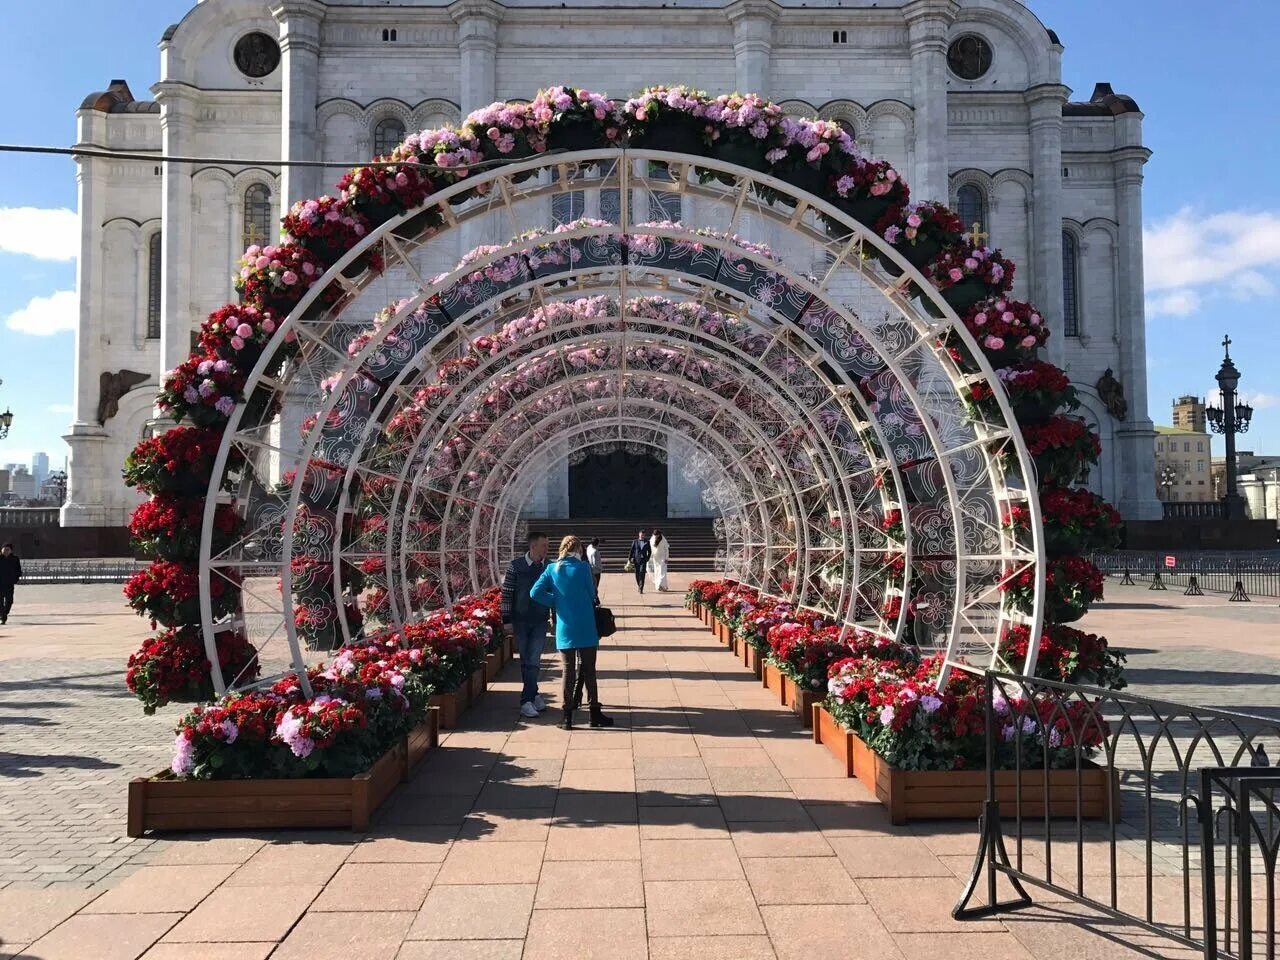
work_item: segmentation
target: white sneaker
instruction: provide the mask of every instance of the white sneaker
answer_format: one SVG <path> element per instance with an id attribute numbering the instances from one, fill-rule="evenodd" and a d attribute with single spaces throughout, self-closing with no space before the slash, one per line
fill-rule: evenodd
<path id="1" fill-rule="evenodd" d="M 547 706 L 546 702 L 541 694 L 537 694 L 532 702 L 533 707 L 538 714 L 546 710 Z"/>
<path id="2" fill-rule="evenodd" d="M 526 702 L 521 705 L 520 712 L 521 716 L 530 719 L 535 719 L 539 716 L 539 712 L 535 707 L 534 703 L 530 702 Z"/>

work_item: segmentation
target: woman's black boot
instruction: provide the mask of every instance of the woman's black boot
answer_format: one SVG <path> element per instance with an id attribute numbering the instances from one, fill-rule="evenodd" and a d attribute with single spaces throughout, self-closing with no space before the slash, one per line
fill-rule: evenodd
<path id="1" fill-rule="evenodd" d="M 558 726 L 563 729 L 568 730 L 573 730 L 573 711 L 571 708 L 562 710 L 562 719 Z"/>
<path id="2" fill-rule="evenodd" d="M 589 723 L 592 728 L 609 728 L 614 726 L 614 720 L 603 714 L 600 706 L 597 704 L 591 706 L 590 713 L 590 719 Z"/>

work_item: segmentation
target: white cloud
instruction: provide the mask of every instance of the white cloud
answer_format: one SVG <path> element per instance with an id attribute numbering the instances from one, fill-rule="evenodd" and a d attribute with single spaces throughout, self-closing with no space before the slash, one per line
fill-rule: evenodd
<path id="1" fill-rule="evenodd" d="M 78 314 L 78 297 L 75 291 L 60 291 L 51 295 L 34 297 L 23 307 L 15 311 L 6 318 L 6 327 L 17 332 L 37 336 L 46 336 L 76 330 Z"/>
<path id="2" fill-rule="evenodd" d="M 1280 395 L 1259 391 L 1242 391 L 1237 400 L 1246 402 L 1256 410 L 1280 407 Z M 1221 406 L 1221 391 L 1215 387 L 1206 393 L 1206 404 Z"/>
<path id="3" fill-rule="evenodd" d="M 0 252 L 27 256 L 42 260 L 71 261 L 77 258 L 80 246 L 80 228 L 77 214 L 73 210 L 62 208 L 0 207 Z"/>
<path id="4" fill-rule="evenodd" d="M 1202 215 L 1187 206 L 1175 214 L 1144 228 L 1144 276 L 1149 295 L 1148 312 L 1153 316 L 1185 316 L 1198 310 L 1206 298 L 1229 296 L 1237 300 L 1250 300 L 1274 296 L 1278 290 L 1275 278 L 1280 277 L 1280 211 L 1228 211 Z"/>
<path id="5" fill-rule="evenodd" d="M 1169 292 L 1148 300 L 1146 306 L 1147 317 L 1170 316 L 1186 316 L 1196 312 L 1202 303 L 1199 295 L 1195 290 L 1186 289 Z"/>

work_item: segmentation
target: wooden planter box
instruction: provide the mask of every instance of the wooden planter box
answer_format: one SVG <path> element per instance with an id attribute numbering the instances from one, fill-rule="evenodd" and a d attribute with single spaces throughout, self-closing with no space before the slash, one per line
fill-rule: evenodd
<path id="1" fill-rule="evenodd" d="M 729 645 L 731 640 L 731 635 L 728 626 L 723 621 L 715 620 L 713 628 L 718 641 L 725 645 Z"/>
<path id="2" fill-rule="evenodd" d="M 499 649 L 486 655 L 485 668 L 485 680 L 487 685 L 492 685 L 506 665 L 508 661 L 506 654 L 505 643 Z"/>
<path id="3" fill-rule="evenodd" d="M 764 659 L 756 647 L 749 643 L 744 641 L 743 645 L 744 651 L 744 663 L 748 669 L 752 671 L 757 679 L 761 678 Z"/>
<path id="4" fill-rule="evenodd" d="M 460 717 L 486 690 L 485 677 L 486 666 L 482 665 L 468 678 L 467 682 L 459 686 L 456 690 L 446 693 L 432 695 L 429 702 L 431 706 L 439 708 L 439 729 L 451 730 L 456 728 Z"/>
<path id="5" fill-rule="evenodd" d="M 811 727 L 813 720 L 813 706 L 825 699 L 825 694 L 799 686 L 785 674 L 781 674 L 784 689 L 785 705 L 789 705 L 801 721 L 804 728 Z"/>
<path id="6" fill-rule="evenodd" d="M 858 779 L 889 811 L 892 824 L 899 825 L 915 820 L 975 819 L 981 814 L 986 797 L 986 773 L 982 770 L 939 771 L 905 771 L 893 768 L 854 734 L 841 728 L 820 704 L 813 705 L 814 740 L 825 745 L 846 767 L 846 775 Z M 1105 819 L 1108 814 L 1107 789 L 1113 794 L 1112 809 L 1118 817 L 1120 804 L 1118 774 L 1089 763 L 1079 773 L 1081 815 L 1087 819 Z M 1073 769 L 1049 771 L 1049 816 L 1074 819 L 1077 812 L 1077 773 Z M 1044 817 L 1044 770 L 1036 769 L 1021 771 L 1022 817 Z M 996 789 L 1003 817 L 1014 817 L 1017 771 L 996 771 Z"/>
<path id="7" fill-rule="evenodd" d="M 762 682 L 765 687 L 776 692 L 778 696 L 780 705 L 787 705 L 785 681 L 785 677 L 777 667 L 766 659 L 762 662 Z"/>
<path id="8" fill-rule="evenodd" d="M 696 618 L 701 619 L 702 617 L 702 608 L 700 603 L 694 602 L 690 604 L 689 608 Z"/>
<path id="9" fill-rule="evenodd" d="M 348 827 L 355 832 L 367 830 L 371 814 L 400 783 L 408 780 L 413 769 L 438 742 L 438 710 L 429 710 L 426 719 L 377 760 L 367 771 L 350 778 L 318 778 L 238 780 L 179 780 L 166 770 L 150 778 L 136 778 L 128 784 L 127 835 L 141 838 L 147 830 L 188 831 Z"/>

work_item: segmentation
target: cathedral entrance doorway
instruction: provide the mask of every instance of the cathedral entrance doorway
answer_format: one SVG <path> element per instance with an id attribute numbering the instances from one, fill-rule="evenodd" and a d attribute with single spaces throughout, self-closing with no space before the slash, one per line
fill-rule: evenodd
<path id="1" fill-rule="evenodd" d="M 649 519 L 666 516 L 668 499 L 667 465 L 651 454 L 617 450 L 609 452 L 591 454 L 569 467 L 569 505 L 571 519 Z"/>

